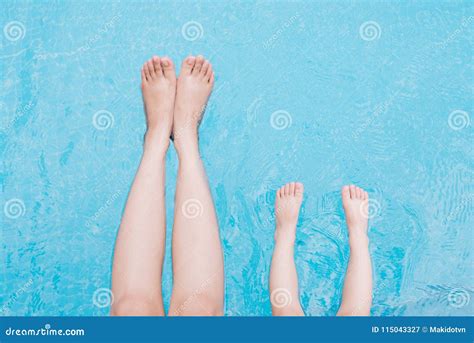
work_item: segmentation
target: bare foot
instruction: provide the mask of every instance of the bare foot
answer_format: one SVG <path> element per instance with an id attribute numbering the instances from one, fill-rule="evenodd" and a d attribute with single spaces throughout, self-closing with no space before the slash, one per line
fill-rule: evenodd
<path id="1" fill-rule="evenodd" d="M 171 60 L 166 57 L 161 58 L 157 56 L 153 57 L 143 65 L 141 73 L 142 83 L 142 91 L 146 113 L 147 129 L 146 140 L 151 136 L 156 140 L 160 143 L 164 144 L 167 148 L 169 145 L 169 139 L 173 123 L 173 116 L 176 88 L 176 78 L 174 66 Z"/>
<path id="2" fill-rule="evenodd" d="M 275 240 L 282 238 L 294 241 L 296 233 L 296 226 L 298 219 L 299 213 L 303 198 L 304 188 L 302 183 L 291 182 L 283 186 L 277 191 L 275 203 L 276 227 L 275 236 Z"/>
<path id="3" fill-rule="evenodd" d="M 342 188 L 342 198 L 346 221 L 349 232 L 349 236 L 350 240 L 357 239 L 366 239 L 368 227 L 368 219 L 366 213 L 367 213 L 368 199 L 368 193 L 361 188 L 353 185 L 347 186 L 347 185 Z"/>
<path id="4" fill-rule="evenodd" d="M 179 154 L 181 149 L 186 149 L 190 144 L 193 148 L 197 148 L 197 132 L 198 126 L 201 120 L 214 83 L 214 74 L 210 62 L 200 55 L 196 57 L 192 56 L 187 57 L 183 62 L 177 84 L 177 91 L 174 116 L 173 133 L 176 148 Z"/>

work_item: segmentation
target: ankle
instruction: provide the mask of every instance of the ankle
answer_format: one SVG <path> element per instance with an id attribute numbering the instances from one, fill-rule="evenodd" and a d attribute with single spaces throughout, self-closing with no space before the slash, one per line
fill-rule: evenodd
<path id="1" fill-rule="evenodd" d="M 188 156 L 195 156 L 199 157 L 199 146 L 198 142 L 197 133 L 195 134 L 191 132 L 181 132 L 181 135 L 178 131 L 177 135 L 174 135 L 174 145 L 179 159 Z"/>
<path id="2" fill-rule="evenodd" d="M 369 239 L 366 233 L 356 230 L 352 230 L 349 234 L 349 244 L 351 251 L 355 250 L 368 249 L 369 243 Z"/>
<path id="3" fill-rule="evenodd" d="M 144 139 L 144 151 L 152 151 L 158 153 L 162 153 L 165 155 L 170 143 L 169 142 L 169 134 L 166 134 L 166 130 L 152 129 L 149 128 L 145 134 Z"/>
<path id="4" fill-rule="evenodd" d="M 279 244 L 289 245 L 293 246 L 295 242 L 296 236 L 295 228 L 291 225 L 287 226 L 277 224 L 274 237 L 276 243 Z"/>

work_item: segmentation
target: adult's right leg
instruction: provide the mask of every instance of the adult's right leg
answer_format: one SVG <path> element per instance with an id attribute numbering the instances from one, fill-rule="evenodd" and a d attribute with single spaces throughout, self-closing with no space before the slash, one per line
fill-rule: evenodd
<path id="1" fill-rule="evenodd" d="M 223 257 L 216 214 L 204 167 L 199 153 L 198 142 L 198 127 L 204 109 L 213 86 L 214 76 L 211 65 L 201 56 L 196 57 L 189 57 L 184 61 L 178 81 L 173 130 L 175 147 L 178 155 L 179 163 L 176 190 L 172 247 L 173 269 L 173 288 L 168 315 L 222 315 L 224 298 L 224 278 Z"/>

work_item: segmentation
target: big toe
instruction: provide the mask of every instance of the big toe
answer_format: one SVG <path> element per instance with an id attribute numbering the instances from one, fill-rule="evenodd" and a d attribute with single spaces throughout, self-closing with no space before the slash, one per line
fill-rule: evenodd
<path id="1" fill-rule="evenodd" d="M 165 78 L 169 79 L 170 80 L 176 79 L 176 77 L 174 65 L 171 59 L 167 57 L 163 57 L 161 60 L 161 65 Z"/>
<path id="2" fill-rule="evenodd" d="M 181 73 L 189 75 L 192 71 L 196 62 L 196 57 L 192 56 L 189 56 L 183 61 L 181 69 Z"/>
<path id="3" fill-rule="evenodd" d="M 342 188 L 341 192 L 343 201 L 345 203 L 350 200 L 351 197 L 350 192 L 350 187 L 346 185 Z"/>

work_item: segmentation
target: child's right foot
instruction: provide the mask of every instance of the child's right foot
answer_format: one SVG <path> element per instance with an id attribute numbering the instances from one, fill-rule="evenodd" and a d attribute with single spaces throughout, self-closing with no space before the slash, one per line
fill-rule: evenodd
<path id="1" fill-rule="evenodd" d="M 304 188 L 302 183 L 291 182 L 283 186 L 277 191 L 275 203 L 276 226 L 275 237 L 276 242 L 281 238 L 292 241 L 295 239 L 296 229 L 296 225 L 298 220 L 299 212 L 303 198 Z"/>
<path id="2" fill-rule="evenodd" d="M 179 154 L 182 149 L 190 146 L 194 149 L 197 148 L 197 134 L 198 126 L 201 120 L 214 83 L 214 74 L 210 62 L 202 56 L 189 56 L 183 62 L 179 77 L 177 83 L 177 91 L 174 116 L 173 133 L 175 146 Z"/>
<path id="3" fill-rule="evenodd" d="M 353 185 L 342 187 L 342 198 L 346 221 L 349 232 L 349 236 L 350 240 L 362 238 L 366 239 L 368 227 L 368 219 L 366 214 L 368 203 L 368 193 L 361 188 Z"/>

